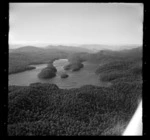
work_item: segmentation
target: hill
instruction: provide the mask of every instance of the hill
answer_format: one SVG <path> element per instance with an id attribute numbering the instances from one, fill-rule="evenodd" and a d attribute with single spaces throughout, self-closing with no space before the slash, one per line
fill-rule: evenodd
<path id="1" fill-rule="evenodd" d="M 127 49 L 119 51 L 107 50 L 105 49 L 93 54 L 89 54 L 86 56 L 86 60 L 94 63 L 97 63 L 117 60 L 132 59 L 142 59 L 142 47 L 136 47 L 138 48 L 128 49 Z"/>
<path id="2" fill-rule="evenodd" d="M 91 53 L 91 50 L 87 48 L 81 47 L 80 46 L 78 47 L 67 46 L 61 45 L 54 46 L 52 45 L 48 45 L 48 46 L 44 48 L 46 49 L 54 49 L 67 52 L 78 53 L 84 52 L 89 53 Z"/>
<path id="3" fill-rule="evenodd" d="M 32 46 L 23 46 L 25 47 L 21 47 L 16 49 L 15 48 L 13 52 L 18 53 L 22 53 L 29 52 L 33 53 L 41 51 L 43 51 L 43 49 L 38 47 Z"/>
<path id="4" fill-rule="evenodd" d="M 90 50 L 96 53 L 97 52 L 103 50 L 110 49 L 108 50 L 118 51 L 116 50 L 122 51 L 120 50 L 135 48 L 140 47 L 142 47 L 136 44 L 132 44 L 122 45 L 112 45 L 98 44 L 81 44 L 83 45 L 78 45 L 78 47 L 85 48 Z"/>

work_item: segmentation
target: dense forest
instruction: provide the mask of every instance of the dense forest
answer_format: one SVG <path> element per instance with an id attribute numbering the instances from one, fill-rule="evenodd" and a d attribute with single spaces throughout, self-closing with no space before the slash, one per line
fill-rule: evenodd
<path id="1" fill-rule="evenodd" d="M 69 89 L 61 89 L 57 87 L 57 85 L 45 83 L 34 83 L 29 86 L 9 86 L 8 101 L 8 136 L 23 136 L 21 135 L 29 136 L 35 136 L 42 135 L 40 136 L 53 135 L 117 135 L 121 135 L 135 111 L 142 96 L 142 48 L 135 48 L 135 49 L 120 51 L 101 51 L 97 53 L 93 54 L 77 54 L 78 58 L 82 58 L 82 60 L 100 64 L 98 68 L 95 72 L 99 77 L 101 81 L 110 82 L 113 84 L 108 87 L 99 87 L 90 85 L 86 85 L 79 88 Z"/>

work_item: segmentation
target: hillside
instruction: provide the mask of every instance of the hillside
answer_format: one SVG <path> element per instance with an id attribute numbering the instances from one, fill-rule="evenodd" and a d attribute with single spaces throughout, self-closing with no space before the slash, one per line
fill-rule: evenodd
<path id="1" fill-rule="evenodd" d="M 87 48 L 81 47 L 80 46 L 76 47 L 69 46 L 59 45 L 55 46 L 49 45 L 46 47 L 44 48 L 47 49 L 54 49 L 62 51 L 64 51 L 72 53 L 72 52 L 75 53 L 81 53 L 82 52 L 91 53 L 91 50 Z"/>
<path id="2" fill-rule="evenodd" d="M 86 56 L 86 60 L 91 62 L 94 63 L 99 63 L 104 62 L 102 63 L 116 60 L 132 59 L 137 59 L 141 60 L 142 58 L 142 47 L 136 47 L 138 48 L 128 49 L 127 49 L 119 51 L 106 50 L 102 50 L 98 52 L 93 54 L 89 54 Z"/>

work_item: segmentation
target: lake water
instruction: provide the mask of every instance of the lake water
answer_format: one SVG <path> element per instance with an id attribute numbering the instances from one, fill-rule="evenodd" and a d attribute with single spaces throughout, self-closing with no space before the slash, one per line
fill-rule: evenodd
<path id="1" fill-rule="evenodd" d="M 30 65 L 36 67 L 36 69 L 34 69 L 18 73 L 9 75 L 9 85 L 29 85 L 32 83 L 38 82 L 45 83 L 51 83 L 55 84 L 60 88 L 64 88 L 62 89 L 68 88 L 66 89 L 72 88 L 76 88 L 80 87 L 84 85 L 89 85 L 104 86 L 108 86 L 108 84 L 106 83 L 100 82 L 99 77 L 99 76 L 95 74 L 95 71 L 98 65 L 87 62 L 83 62 L 84 66 L 83 68 L 78 71 L 73 72 L 71 71 L 66 71 L 62 68 L 69 63 L 67 59 L 58 59 L 60 60 L 55 60 L 52 64 L 56 67 L 57 71 L 56 77 L 55 77 L 51 79 L 39 79 L 37 75 L 43 68 L 47 67 L 47 64 L 34 65 Z M 66 73 L 70 76 L 67 78 L 62 79 L 60 76 L 64 71 Z"/>

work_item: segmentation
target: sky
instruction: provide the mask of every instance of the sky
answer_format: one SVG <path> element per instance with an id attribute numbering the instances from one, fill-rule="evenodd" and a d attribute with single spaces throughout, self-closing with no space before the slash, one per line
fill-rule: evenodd
<path id="1" fill-rule="evenodd" d="M 143 41 L 143 8 L 144 8 L 142 3 L 81 3 L 9 3 L 9 27 L 10 25 L 9 34 L 9 44 L 62 44 L 95 44 L 118 45 L 135 44 L 142 45 Z"/>

